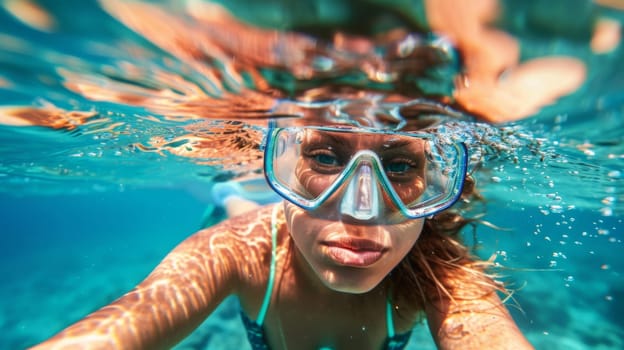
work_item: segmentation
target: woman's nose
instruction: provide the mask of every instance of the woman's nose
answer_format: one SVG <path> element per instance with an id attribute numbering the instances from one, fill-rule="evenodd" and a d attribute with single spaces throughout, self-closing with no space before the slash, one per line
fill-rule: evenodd
<path id="1" fill-rule="evenodd" d="M 368 221 L 378 218 L 380 214 L 380 203 L 384 203 L 380 195 L 379 183 L 373 174 L 372 164 L 366 163 L 360 165 L 356 170 L 354 175 L 351 178 L 343 195 L 340 206 L 341 214 L 353 217 L 354 219 Z"/>

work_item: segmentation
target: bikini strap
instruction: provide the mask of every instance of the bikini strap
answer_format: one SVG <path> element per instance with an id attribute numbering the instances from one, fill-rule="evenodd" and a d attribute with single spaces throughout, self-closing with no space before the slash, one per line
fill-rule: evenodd
<path id="1" fill-rule="evenodd" d="M 275 280 L 276 266 L 277 261 L 276 257 L 277 237 L 277 214 L 279 209 L 279 205 L 275 205 L 273 208 L 271 218 L 271 236 L 272 244 L 271 259 L 269 277 L 263 301 L 255 323 L 262 326 L 268 310 L 272 294 L 272 292 Z"/>
<path id="2" fill-rule="evenodd" d="M 395 330 L 394 326 L 392 308 L 392 304 L 390 298 L 386 298 L 386 318 L 387 328 L 388 338 L 393 338 L 395 335 Z"/>

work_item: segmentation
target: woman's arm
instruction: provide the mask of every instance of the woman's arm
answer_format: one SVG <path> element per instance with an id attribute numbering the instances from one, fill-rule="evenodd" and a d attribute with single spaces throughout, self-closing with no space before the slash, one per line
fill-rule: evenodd
<path id="1" fill-rule="evenodd" d="M 169 348 L 181 340 L 200 324 L 226 296 L 237 292 L 243 273 L 246 277 L 252 275 L 261 280 L 264 273 L 262 269 L 265 259 L 270 259 L 270 238 L 265 237 L 260 214 L 256 212 L 197 233 L 183 242 L 170 253 L 165 258 L 147 278 L 132 290 L 112 303 L 98 310 L 73 325 L 33 349 L 80 348 L 97 348 L 152 349 Z"/>
<path id="2" fill-rule="evenodd" d="M 520 331 L 502 302 L 494 291 L 482 298 L 474 299 L 461 299 L 452 301 L 445 298 L 427 307 L 426 311 L 428 318 L 429 327 L 439 349 L 488 349 L 505 350 L 534 349 Z"/>

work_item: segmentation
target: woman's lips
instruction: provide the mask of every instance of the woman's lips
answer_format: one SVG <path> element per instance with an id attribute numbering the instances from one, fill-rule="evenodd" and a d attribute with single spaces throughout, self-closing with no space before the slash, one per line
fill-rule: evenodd
<path id="1" fill-rule="evenodd" d="M 324 246 L 326 254 L 334 261 L 341 265 L 356 267 L 366 267 L 371 265 L 380 260 L 387 248 L 380 244 L 374 241 L 364 239 L 342 238 L 322 242 L 322 246 Z"/>

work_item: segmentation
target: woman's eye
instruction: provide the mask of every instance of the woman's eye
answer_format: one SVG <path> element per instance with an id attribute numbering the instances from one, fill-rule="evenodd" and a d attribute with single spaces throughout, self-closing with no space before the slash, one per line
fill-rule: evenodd
<path id="1" fill-rule="evenodd" d="M 313 158 L 316 162 L 322 165 L 329 166 L 337 166 L 340 164 L 339 163 L 336 157 L 332 155 L 328 154 L 318 154 L 313 157 Z"/>
<path id="2" fill-rule="evenodd" d="M 389 179 L 394 182 L 407 182 L 416 180 L 422 176 L 422 168 L 421 163 L 412 159 L 406 159 L 400 158 L 384 162 L 384 170 Z"/>
<path id="3" fill-rule="evenodd" d="M 308 150 L 303 152 L 303 156 L 307 159 L 307 163 L 309 168 L 314 171 L 321 174 L 335 174 L 341 171 L 344 164 L 343 164 L 338 156 L 332 151 L 328 149 L 322 148 L 324 149 L 316 149 Z"/>
<path id="4" fill-rule="evenodd" d="M 405 162 L 392 162 L 394 163 L 387 164 L 385 167 L 386 172 L 395 173 L 403 173 L 409 171 L 412 166 L 409 163 Z"/>

